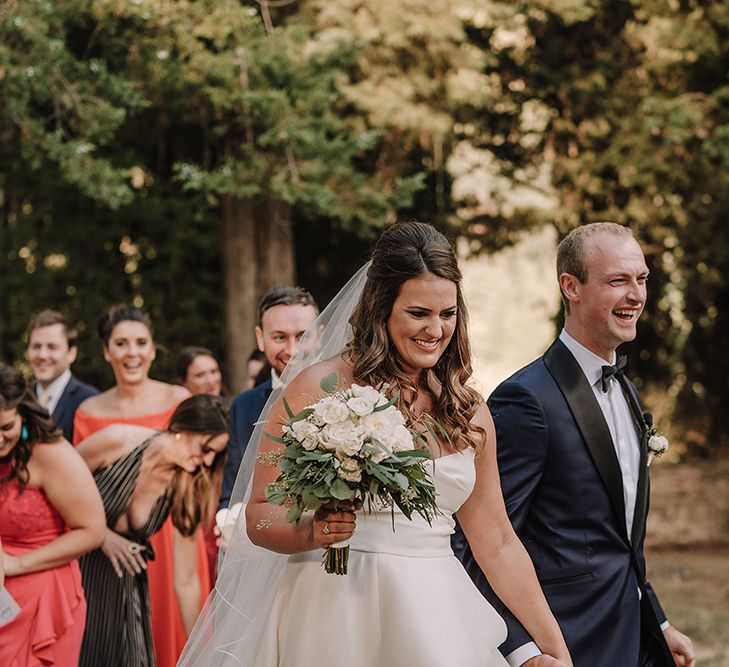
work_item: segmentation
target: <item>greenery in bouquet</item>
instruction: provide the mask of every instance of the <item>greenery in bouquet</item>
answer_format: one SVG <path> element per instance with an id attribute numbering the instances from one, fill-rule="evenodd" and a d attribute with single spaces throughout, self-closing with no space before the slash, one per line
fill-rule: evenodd
<path id="1" fill-rule="evenodd" d="M 398 507 L 409 520 L 416 512 L 430 523 L 437 510 L 435 489 L 424 462 L 432 456 L 425 444 L 424 436 L 413 429 L 408 429 L 402 414 L 395 406 L 398 396 L 388 397 L 372 387 L 354 384 L 344 389 L 337 389 L 337 376 L 331 373 L 321 381 L 321 388 L 329 394 L 294 414 L 285 398 L 282 399 L 289 419 L 283 426 L 281 437 L 268 434 L 270 438 L 285 445 L 281 453 L 279 477 L 265 489 L 267 502 L 288 507 L 287 521 L 298 522 L 304 512 L 318 509 L 323 505 L 346 501 L 362 504 L 366 510 Z M 349 545 L 333 546 L 327 549 L 324 560 L 325 570 L 330 573 L 346 574 Z M 435 422 L 425 424 L 432 433 Z"/>

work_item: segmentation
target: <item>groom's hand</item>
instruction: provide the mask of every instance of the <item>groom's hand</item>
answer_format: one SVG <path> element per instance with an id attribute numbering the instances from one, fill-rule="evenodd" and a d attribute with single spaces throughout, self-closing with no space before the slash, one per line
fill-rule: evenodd
<path id="1" fill-rule="evenodd" d="M 679 667 L 695 667 L 695 656 L 693 646 L 691 640 L 685 635 L 672 626 L 668 626 L 664 631 L 664 637 L 672 653 L 675 664 Z"/>

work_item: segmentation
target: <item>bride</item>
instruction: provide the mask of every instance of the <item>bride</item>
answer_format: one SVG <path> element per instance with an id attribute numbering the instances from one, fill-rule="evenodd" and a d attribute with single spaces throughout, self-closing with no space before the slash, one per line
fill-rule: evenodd
<path id="1" fill-rule="evenodd" d="M 429 224 L 399 223 L 381 235 L 368 265 L 354 277 L 316 323 L 301 346 L 301 357 L 288 365 L 283 392 L 294 414 L 323 395 L 319 380 L 334 371 L 342 388 L 355 382 L 399 394 L 398 407 L 413 425 L 426 413 L 449 435 L 437 443 L 427 432 L 432 458 L 429 463 L 441 513 L 429 525 L 416 514 L 410 522 L 398 510 L 366 513 L 355 507 L 325 508 L 304 515 L 297 525 L 286 522 L 286 509 L 266 503 L 263 489 L 278 477 L 277 450 L 283 446 L 264 435 L 264 429 L 279 436 L 287 415 L 280 396 L 273 396 L 253 436 L 234 493 L 247 504 L 222 565 L 218 583 L 180 660 L 180 665 L 329 666 L 497 666 L 508 665 L 497 649 L 506 637 L 506 625 L 475 587 L 449 548 L 455 513 L 491 586 L 535 640 L 543 654 L 526 663 L 531 667 L 572 665 L 566 645 L 543 596 L 531 562 L 509 523 L 500 490 L 493 421 L 481 396 L 466 384 L 472 371 L 460 272 L 452 245 Z M 348 576 L 328 575 L 321 566 L 322 548 L 351 538 Z"/>

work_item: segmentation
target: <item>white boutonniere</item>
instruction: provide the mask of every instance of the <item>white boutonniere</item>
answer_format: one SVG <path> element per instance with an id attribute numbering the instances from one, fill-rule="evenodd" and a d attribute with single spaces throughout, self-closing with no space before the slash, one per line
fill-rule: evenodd
<path id="1" fill-rule="evenodd" d="M 663 435 L 658 435 L 658 428 L 652 424 L 648 428 L 647 434 L 648 438 L 648 465 L 650 465 L 654 457 L 664 455 L 668 450 L 668 438 Z"/>

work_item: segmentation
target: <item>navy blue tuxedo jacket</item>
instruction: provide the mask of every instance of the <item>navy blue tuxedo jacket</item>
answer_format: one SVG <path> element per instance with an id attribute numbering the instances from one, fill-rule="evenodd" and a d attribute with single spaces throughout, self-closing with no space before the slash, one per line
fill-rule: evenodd
<path id="1" fill-rule="evenodd" d="M 592 390 L 574 356 L 558 339 L 543 356 L 499 385 L 488 401 L 496 425 L 498 466 L 507 510 L 515 530 L 530 555 L 548 602 L 564 634 L 576 667 L 637 667 L 642 629 L 652 634 L 660 644 L 668 665 L 674 665 L 659 626 L 666 618 L 646 577 L 643 549 L 649 493 L 645 425 L 636 419 L 640 436 L 640 471 L 632 535 L 627 535 L 621 473 L 609 430 Z M 504 617 L 508 627 L 508 638 L 500 648 L 504 656 L 531 640 L 527 632 L 494 595 L 460 531 L 453 536 L 454 549 L 478 587 Z M 638 394 L 631 385 L 633 405 L 639 410 Z"/>
<path id="2" fill-rule="evenodd" d="M 255 425 L 272 390 L 272 382 L 269 380 L 240 394 L 232 401 L 229 414 L 230 430 L 219 508 L 227 508 L 242 459 Z"/>
<path id="3" fill-rule="evenodd" d="M 92 386 L 82 382 L 72 375 L 61 396 L 51 416 L 62 430 L 66 440 L 73 443 L 73 426 L 75 413 L 80 404 L 88 397 L 98 394 L 99 390 Z"/>

